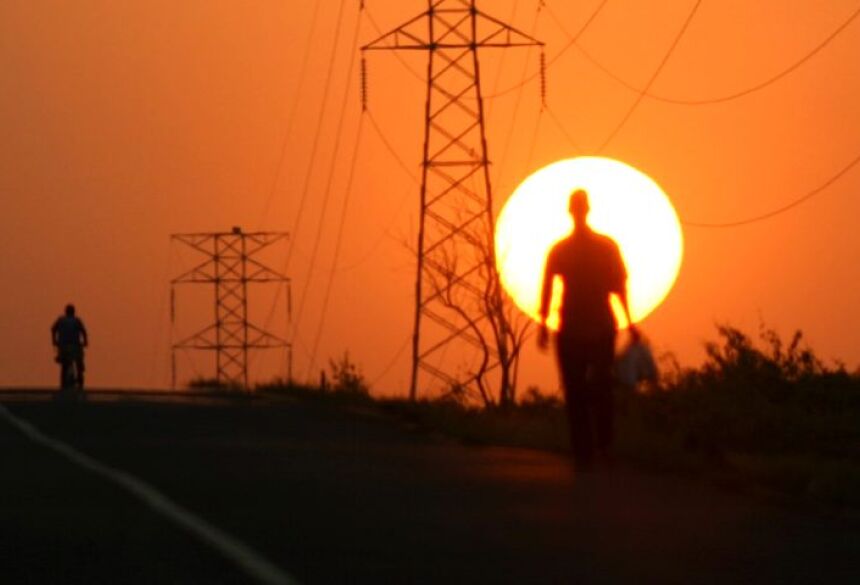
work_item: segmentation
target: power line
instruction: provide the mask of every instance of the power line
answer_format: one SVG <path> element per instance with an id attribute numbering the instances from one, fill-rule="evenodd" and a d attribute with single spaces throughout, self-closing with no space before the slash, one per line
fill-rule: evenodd
<path id="1" fill-rule="evenodd" d="M 858 155 L 844 167 L 828 179 L 822 184 L 787 204 L 766 213 L 739 220 L 728 222 L 700 222 L 682 221 L 681 223 L 687 227 L 704 228 L 732 228 L 751 224 L 763 221 L 772 218 L 788 211 L 808 201 L 825 190 L 836 182 L 856 166 L 860 163 L 860 155 Z"/>
<path id="2" fill-rule="evenodd" d="M 323 123 L 325 119 L 326 110 L 337 53 L 337 48 L 339 44 L 342 30 L 344 11 L 346 0 L 341 0 L 338 11 L 335 33 L 328 62 L 322 100 L 310 153 L 310 157 L 307 165 L 301 192 L 298 209 L 291 234 L 293 244 L 288 248 L 284 265 L 283 272 L 287 273 L 296 246 L 298 229 L 300 225 L 307 197 L 309 193 L 310 180 L 312 172 L 316 164 Z M 278 287 L 265 322 L 265 327 L 268 328 L 271 324 L 283 287 Z M 305 347 L 294 339 L 290 339 L 294 346 Z M 359 19 L 362 14 L 359 10 Z"/>
<path id="3" fill-rule="evenodd" d="M 547 108 L 542 108 L 538 113 L 538 117 L 535 126 L 525 164 L 526 173 L 530 169 L 537 143 L 544 111 Z"/>
<path id="4" fill-rule="evenodd" d="M 508 126 L 508 130 L 505 138 L 504 145 L 497 169 L 496 180 L 497 187 L 501 185 L 501 181 L 506 164 L 514 130 L 515 125 L 522 102 L 523 90 L 522 92 L 523 82 L 518 89 L 512 115 L 510 117 L 511 122 Z M 542 4 L 538 3 L 538 8 L 535 14 L 530 34 L 534 37 L 537 31 Z M 527 71 L 528 63 L 523 66 L 522 79 L 524 80 L 527 75 Z M 532 47 L 528 47 L 526 57 L 526 59 L 531 52 Z M 511 20 L 513 19 L 514 13 L 512 13 Z M 494 83 L 494 87 L 498 85 L 498 83 Z M 515 3 L 514 8 L 518 5 Z M 502 72 L 500 67 L 499 72 Z"/>
<path id="5" fill-rule="evenodd" d="M 603 149 L 628 119 L 642 98 L 646 96 L 656 100 L 681 104 L 695 104 L 716 103 L 737 98 L 759 90 L 779 80 L 798 68 L 825 47 L 860 15 L 860 7 L 830 35 L 798 61 L 771 78 L 754 86 L 727 96 L 705 100 L 680 100 L 658 96 L 649 93 L 650 87 L 674 50 L 700 5 L 702 0 L 698 0 L 666 55 L 656 71 L 644 88 L 636 88 L 620 79 L 594 60 L 577 44 L 577 48 L 585 54 L 596 65 L 628 88 L 639 93 L 637 100 L 604 144 L 599 150 Z M 821 185 L 799 197 L 787 204 L 765 213 L 742 219 L 729 222 L 704 222 L 682 221 L 682 224 L 688 227 L 717 229 L 739 227 L 767 220 L 784 213 L 806 202 L 827 189 L 860 163 L 860 154 Z M 558 128 L 571 144 L 577 147 L 575 142 L 551 109 L 547 108 L 548 113 Z M 570 36 L 553 12 L 548 8 L 550 14 L 564 32 Z"/>
<path id="6" fill-rule="evenodd" d="M 366 115 L 370 122 L 372 127 L 385 147 L 401 168 L 417 186 L 421 184 L 420 180 L 405 162 L 391 143 L 384 133 L 370 110 L 366 110 Z"/>
<path id="7" fill-rule="evenodd" d="M 552 108 L 548 106 L 545 109 L 551 119 L 558 129 L 574 149 L 579 152 L 583 152 L 584 150 L 573 138 L 555 114 Z"/>
<path id="8" fill-rule="evenodd" d="M 389 230 L 396 220 L 408 199 L 402 196 L 395 210 L 383 228 L 380 234 L 369 247 L 366 252 L 359 255 L 358 259 L 345 266 L 336 267 L 338 272 L 344 272 L 352 270 L 361 265 L 373 256 L 385 238 L 390 236 Z M 378 137 L 390 154 L 413 183 L 420 186 L 420 181 L 409 168 L 391 144 L 383 132 L 370 110 L 366 110 L 364 113 Z"/>
<path id="9" fill-rule="evenodd" d="M 690 11 L 681 28 L 661 61 L 648 81 L 643 91 L 638 94 L 635 100 L 626 113 L 600 146 L 597 150 L 598 153 L 602 152 L 611 142 L 629 120 L 641 102 L 645 95 L 657 78 L 673 53 L 681 39 L 684 35 L 698 10 L 703 0 L 697 0 Z M 556 18 L 550 9 L 550 15 Z"/>
<path id="10" fill-rule="evenodd" d="M 508 51 L 504 50 L 501 53 L 499 64 L 496 70 L 495 78 L 493 82 L 493 92 L 497 91 L 500 83 L 502 74 L 505 69 L 505 63 Z M 516 20 L 516 15 L 519 8 L 519 0 L 514 0 L 508 20 L 512 22 Z M 538 0 L 535 21 L 535 26 L 537 21 L 537 16 L 540 11 L 542 0 Z M 534 37 L 535 30 L 534 26 L 530 34 Z M 527 60 L 530 52 L 531 47 L 529 47 L 526 56 Z M 485 105 L 485 111 L 489 114 L 489 108 Z"/>
<path id="11" fill-rule="evenodd" d="M 589 53 L 580 45 L 576 43 L 576 47 L 586 59 L 605 74 L 630 91 L 642 94 L 647 97 L 656 101 L 680 105 L 704 105 L 721 103 L 740 98 L 759 91 L 781 80 L 798 69 L 824 49 L 860 15 L 860 8 L 858 8 L 835 30 L 822 41 L 799 59 L 774 75 L 749 87 L 718 97 L 698 99 L 685 99 L 651 93 L 648 88 L 639 88 L 624 79 L 604 65 Z"/>
<path id="12" fill-rule="evenodd" d="M 298 229 L 300 225 L 306 201 L 310 188 L 310 178 L 315 164 L 326 111 L 325 106 L 328 100 L 336 57 L 341 34 L 344 9 L 347 0 L 341 0 L 338 12 L 336 30 L 327 68 L 326 80 L 324 86 L 320 112 L 318 119 L 311 150 L 311 154 L 306 171 L 298 209 L 291 234 L 294 245 L 290 247 L 285 264 L 285 269 L 288 268 L 297 238 Z"/>
<path id="13" fill-rule="evenodd" d="M 415 79 L 419 81 L 422 86 L 427 85 L 423 75 L 410 66 L 406 61 L 399 53 L 395 52 L 395 56 L 398 61 Z M 368 7 L 365 4 L 364 11 L 368 20 L 374 29 L 377 35 L 381 36 L 385 33 L 378 24 Z"/>
<path id="14" fill-rule="evenodd" d="M 544 68 L 547 68 L 554 64 L 560 57 L 576 44 L 579 39 L 590 26 L 607 4 L 608 0 L 602 0 L 595 10 L 591 14 L 575 35 L 569 38 L 569 41 L 552 57 L 546 61 Z M 493 99 L 507 94 L 515 90 L 529 82 L 539 77 L 541 73 L 540 69 L 518 83 L 507 88 L 489 95 L 484 95 L 482 99 Z M 539 3 L 539 9 L 549 9 L 548 5 L 544 2 Z"/>
<path id="15" fill-rule="evenodd" d="M 296 96 L 289 113 L 277 163 L 276 173 L 266 199 L 260 221 L 261 226 L 268 214 L 282 174 L 287 149 L 292 131 L 306 77 L 309 62 L 311 41 L 313 40 L 319 13 L 321 2 L 315 2 L 310 24 L 308 30 L 308 35 L 306 39 L 298 81 L 295 91 Z"/>
<path id="16" fill-rule="evenodd" d="M 371 244 L 366 251 L 361 254 L 347 265 L 337 267 L 337 272 L 341 273 L 354 270 L 365 263 L 371 258 L 375 256 L 379 247 L 386 238 L 394 239 L 390 232 L 390 228 L 394 224 L 402 209 L 406 199 L 401 199 L 401 201 L 391 217 L 384 226 L 381 232 Z"/>
<path id="17" fill-rule="evenodd" d="M 313 371 L 320 340 L 326 317 L 338 261 L 341 249 L 348 208 L 354 184 L 354 178 L 363 131 L 364 116 L 360 116 L 350 163 L 345 193 L 335 239 L 334 252 L 328 276 L 328 280 L 323 297 L 323 303 L 314 338 L 311 348 L 311 357 L 308 368 L 308 378 Z"/>
<path id="18" fill-rule="evenodd" d="M 193 356 L 188 348 L 184 348 L 180 348 L 182 352 L 186 358 L 186 363 L 190 365 L 194 377 L 191 379 L 201 380 L 205 378 L 197 367 Z"/>
<path id="19" fill-rule="evenodd" d="M 310 285 L 316 264 L 316 260 L 322 237 L 324 223 L 330 199 L 334 173 L 341 145 L 342 131 L 348 105 L 348 101 L 353 85 L 348 82 L 344 92 L 335 133 L 335 141 L 323 196 L 322 207 L 312 248 L 308 270 L 303 283 L 301 296 L 299 300 L 299 304 L 294 323 L 294 336 L 298 330 L 302 319 Z M 350 57 L 346 75 L 347 80 L 351 79 L 356 59 L 361 21 L 361 12 L 356 21 L 352 37 Z"/>
<path id="20" fill-rule="evenodd" d="M 404 341 L 400 347 L 395 353 L 391 359 L 381 371 L 369 382 L 368 386 L 372 387 L 382 379 L 396 364 L 403 352 L 409 345 L 411 341 L 411 334 Z"/>

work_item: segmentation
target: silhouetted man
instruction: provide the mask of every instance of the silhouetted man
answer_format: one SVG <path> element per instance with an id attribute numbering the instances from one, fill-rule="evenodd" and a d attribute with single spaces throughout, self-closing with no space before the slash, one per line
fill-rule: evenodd
<path id="1" fill-rule="evenodd" d="M 589 205 L 587 193 L 578 189 L 570 197 L 569 208 L 574 224 L 574 232 L 556 244 L 548 255 L 543 278 L 540 313 L 541 319 L 538 343 L 543 350 L 548 346 L 549 335 L 546 323 L 550 307 L 554 278 L 559 276 L 563 284 L 559 331 L 557 335 L 557 356 L 563 385 L 570 428 L 571 446 L 575 463 L 584 470 L 593 467 L 596 454 L 606 456 L 613 437 L 612 373 L 617 325 L 610 301 L 611 294 L 617 295 L 630 322 L 626 288 L 627 273 L 618 246 L 611 238 L 593 231 L 587 224 Z M 634 339 L 638 338 L 638 331 L 631 325 L 630 332 Z"/>
<path id="2" fill-rule="evenodd" d="M 75 306 L 69 303 L 65 308 L 65 314 L 57 319 L 51 328 L 52 342 L 57 351 L 57 358 L 61 365 L 60 380 L 60 389 L 64 387 L 68 368 L 74 363 L 76 367 L 78 388 L 83 389 L 84 383 L 84 349 L 88 344 L 87 332 L 83 323 L 75 314 Z"/>

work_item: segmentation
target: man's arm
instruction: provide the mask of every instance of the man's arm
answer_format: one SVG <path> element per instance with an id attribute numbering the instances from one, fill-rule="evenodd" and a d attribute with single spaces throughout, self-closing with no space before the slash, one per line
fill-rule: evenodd
<path id="1" fill-rule="evenodd" d="M 51 328 L 51 342 L 53 346 L 57 346 L 58 344 L 57 337 L 57 333 L 58 323 L 59 322 L 55 321 Z"/>
<path id="2" fill-rule="evenodd" d="M 625 264 L 619 250 L 616 245 L 616 251 L 618 271 L 618 284 L 615 291 L 620 301 L 626 318 L 628 323 L 628 330 L 633 341 L 637 342 L 640 336 L 638 329 L 633 322 L 629 308 L 628 297 L 628 289 L 627 284 L 628 278 Z"/>
<path id="3" fill-rule="evenodd" d="M 88 346 L 88 337 L 86 329 L 82 321 L 79 319 L 80 334 L 81 340 L 84 347 Z"/>
<path id="4" fill-rule="evenodd" d="M 555 273 L 552 260 L 553 256 L 551 252 L 547 258 L 544 270 L 541 292 L 541 300 L 539 312 L 540 320 L 537 341 L 539 349 L 546 349 L 549 341 L 549 334 L 547 324 L 549 313 Z"/>
<path id="5" fill-rule="evenodd" d="M 628 330 L 633 340 L 636 341 L 639 339 L 639 333 L 638 329 L 633 322 L 630 312 L 628 302 L 628 298 L 626 282 L 617 293 L 616 293 L 622 305 L 628 324 Z"/>

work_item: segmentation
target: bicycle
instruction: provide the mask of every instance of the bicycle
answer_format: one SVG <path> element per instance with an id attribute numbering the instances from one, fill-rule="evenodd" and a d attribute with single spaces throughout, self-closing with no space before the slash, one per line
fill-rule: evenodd
<path id="1" fill-rule="evenodd" d="M 80 360 L 74 351 L 67 349 L 57 348 L 57 354 L 55 360 L 60 366 L 60 392 L 57 398 L 65 398 L 78 399 L 83 398 L 82 373 L 79 369 L 80 364 Z"/>

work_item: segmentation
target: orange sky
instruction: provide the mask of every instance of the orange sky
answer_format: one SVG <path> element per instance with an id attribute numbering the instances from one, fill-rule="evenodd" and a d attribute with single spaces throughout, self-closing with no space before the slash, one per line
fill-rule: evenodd
<path id="1" fill-rule="evenodd" d="M 319 319 L 360 111 L 357 66 L 347 79 L 359 1 L 347 0 L 328 99 L 322 96 L 340 1 L 322 2 L 314 28 L 312 2 L 208 0 L 204 2 L 90 0 L 83 2 L 9 1 L 0 4 L 0 212 L 3 218 L 0 301 L 0 385 L 54 384 L 48 328 L 68 300 L 75 301 L 91 332 L 90 383 L 101 386 L 163 386 L 169 382 L 168 279 L 191 261 L 167 247 L 170 232 L 244 228 L 293 229 L 306 175 L 309 193 L 290 266 L 298 322 L 295 371 L 303 377 Z M 746 97 L 713 105 L 685 106 L 645 99 L 604 152 L 648 172 L 671 196 L 681 217 L 691 221 L 729 221 L 771 210 L 823 183 L 860 153 L 860 79 L 855 75 L 860 47 L 860 18 L 825 49 L 786 78 Z M 860 277 L 860 242 L 854 224 L 860 213 L 860 167 L 810 202 L 770 221 L 730 230 L 685 229 L 686 255 L 676 289 L 642 326 L 660 348 L 672 349 L 688 364 L 700 360 L 702 342 L 714 336 L 714 322 L 729 322 L 753 331 L 761 320 L 783 332 L 802 327 L 820 355 L 860 363 L 860 331 L 855 296 Z M 317 365 L 347 349 L 380 393 L 401 393 L 407 390 L 409 351 L 403 351 L 385 376 L 378 377 L 411 333 L 413 266 L 404 243 L 415 240 L 418 188 L 395 162 L 366 120 L 333 293 L 320 342 Z M 760 82 L 795 62 L 841 25 L 858 6 L 850 0 L 758 2 L 704 2 L 651 90 L 663 96 L 697 99 L 730 94 Z M 497 207 L 528 172 L 561 158 L 594 153 L 636 97 L 571 48 L 548 69 L 549 107 L 579 147 L 573 146 L 540 108 L 538 82 L 487 102 L 489 142 Z M 636 86 L 647 83 L 695 2 L 609 0 L 579 43 L 601 64 Z M 369 57 L 370 111 L 417 176 L 422 136 L 423 85 L 391 54 L 378 53 Z M 485 55 L 483 85 L 488 94 L 506 88 L 537 68 L 537 53 L 520 50 Z M 426 8 L 421 0 L 365 0 L 371 15 L 386 30 Z M 538 0 L 483 1 L 483 9 L 531 32 Z M 569 31 L 576 31 L 600 2 L 545 0 Z M 553 361 L 529 348 L 521 383 L 556 387 Z M 547 12 L 539 15 L 536 32 L 554 57 L 567 39 Z M 254 363 L 257 378 L 279 373 L 276 354 Z M 204 301 L 181 305 L 187 324 L 209 313 Z M 314 167 L 308 169 L 320 109 L 325 113 Z M 318 225 L 324 233 L 310 280 L 309 259 Z M 339 156 L 334 158 L 339 112 L 348 89 Z M 302 61 L 310 29 L 314 48 L 300 88 Z M 369 21 L 361 19 L 359 45 L 376 36 Z M 333 163 L 331 197 L 323 217 L 323 193 Z M 422 72 L 424 56 L 408 55 L 406 64 Z M 266 314 L 271 298 L 261 292 L 258 313 Z M 528 150 L 538 122 L 538 138 L 529 167 Z"/>

